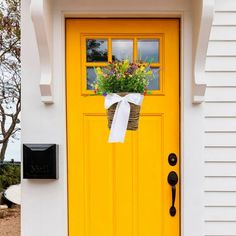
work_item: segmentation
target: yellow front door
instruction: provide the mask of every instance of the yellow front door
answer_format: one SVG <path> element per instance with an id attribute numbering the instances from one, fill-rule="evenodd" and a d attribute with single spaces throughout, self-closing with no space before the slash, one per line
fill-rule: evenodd
<path id="1" fill-rule="evenodd" d="M 167 179 L 170 172 L 174 170 L 179 177 L 179 37 L 179 19 L 66 19 L 66 68 L 67 102 L 67 127 L 68 161 L 69 236 L 179 236 L 180 209 L 179 204 L 179 182 L 172 188 Z M 109 144 L 107 122 L 103 96 L 92 96 L 93 92 L 91 85 L 95 79 L 93 68 L 97 66 L 105 66 L 110 60 L 121 60 L 126 58 L 150 62 L 155 77 L 149 87 L 152 93 L 145 96 L 141 111 L 141 117 L 138 131 L 127 131 L 125 144 Z M 175 206 L 176 214 L 171 217 L 170 212 L 175 189 L 176 193 Z M 175 154 L 178 159 L 175 165 Z"/>

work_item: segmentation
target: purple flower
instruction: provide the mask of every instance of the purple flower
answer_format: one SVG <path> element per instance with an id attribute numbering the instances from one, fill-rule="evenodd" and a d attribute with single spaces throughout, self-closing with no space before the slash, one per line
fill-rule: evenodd
<path id="1" fill-rule="evenodd" d="M 116 72 L 112 69 L 113 70 L 109 71 L 109 75 L 112 75 Z"/>

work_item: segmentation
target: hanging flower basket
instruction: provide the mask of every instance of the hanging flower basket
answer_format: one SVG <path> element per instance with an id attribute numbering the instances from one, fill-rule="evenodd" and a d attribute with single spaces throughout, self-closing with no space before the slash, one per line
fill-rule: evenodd
<path id="1" fill-rule="evenodd" d="M 140 112 L 141 106 L 140 105 L 136 105 L 132 103 L 128 103 L 130 104 L 130 113 L 127 128 L 127 130 L 137 130 L 138 128 Z M 113 119 L 117 106 L 118 103 L 114 103 L 110 108 L 108 108 L 107 110 L 108 126 L 110 130 L 113 120 Z M 123 97 L 129 93 L 116 93 L 120 96 Z"/>
<path id="2" fill-rule="evenodd" d="M 140 109 L 141 104 L 143 100 L 143 94 L 147 93 L 147 88 L 150 80 L 153 79 L 153 75 L 149 65 L 142 63 L 130 63 L 129 60 L 124 60 L 122 61 L 117 61 L 110 63 L 105 67 L 99 67 L 95 68 L 95 72 L 97 76 L 96 84 L 93 85 L 95 89 L 95 93 L 102 94 L 107 97 L 105 97 L 105 107 L 107 110 L 108 122 L 108 126 L 110 130 L 109 142 L 123 142 L 125 137 L 126 130 L 137 130 L 139 121 Z"/>

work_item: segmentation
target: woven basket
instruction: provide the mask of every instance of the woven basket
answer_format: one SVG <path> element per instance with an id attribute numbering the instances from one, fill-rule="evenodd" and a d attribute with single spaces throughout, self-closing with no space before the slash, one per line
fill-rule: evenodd
<path id="1" fill-rule="evenodd" d="M 141 107 L 132 103 L 128 103 L 130 104 L 130 114 L 128 122 L 127 130 L 137 130 L 138 128 L 139 119 L 140 113 L 140 109 Z M 115 111 L 116 111 L 117 104 L 118 103 L 114 104 L 107 110 L 108 124 L 109 130 L 111 127 L 111 126 L 113 119 Z M 123 97 L 124 96 L 128 94 L 129 93 L 117 93 L 118 95 Z"/>

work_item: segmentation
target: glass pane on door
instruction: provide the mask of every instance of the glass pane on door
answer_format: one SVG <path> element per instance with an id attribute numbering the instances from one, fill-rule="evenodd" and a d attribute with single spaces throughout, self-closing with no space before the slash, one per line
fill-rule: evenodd
<path id="1" fill-rule="evenodd" d="M 115 39 L 113 40 L 112 41 L 112 60 L 115 61 L 120 61 L 125 59 L 129 59 L 131 62 L 133 59 L 133 40 L 119 39 Z"/>
<path id="2" fill-rule="evenodd" d="M 86 42 L 86 48 L 87 58 L 87 62 L 106 62 L 108 61 L 108 57 L 107 40 L 105 39 L 87 39 Z"/>
<path id="3" fill-rule="evenodd" d="M 87 74 L 86 72 L 87 76 L 87 90 L 92 90 L 94 89 L 93 84 L 95 83 L 96 79 L 96 75 L 93 67 L 87 67 Z"/>
<path id="4" fill-rule="evenodd" d="M 153 73 L 153 78 L 150 82 L 148 86 L 148 90 L 159 90 L 160 88 L 160 68 L 151 67 L 151 69 Z"/>
<path id="5" fill-rule="evenodd" d="M 155 39 L 139 39 L 138 42 L 138 60 L 144 61 L 145 62 L 154 63 L 158 63 L 159 61 L 159 40 Z"/>

